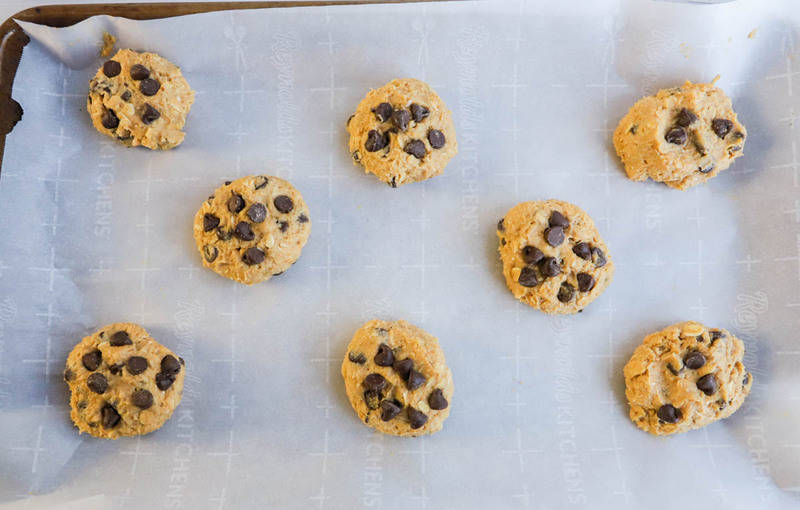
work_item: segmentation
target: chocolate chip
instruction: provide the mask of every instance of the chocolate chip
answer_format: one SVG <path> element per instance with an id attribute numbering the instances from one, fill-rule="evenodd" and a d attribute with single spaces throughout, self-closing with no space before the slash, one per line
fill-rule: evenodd
<path id="1" fill-rule="evenodd" d="M 384 366 L 388 367 L 393 365 L 395 359 L 394 354 L 390 346 L 384 343 L 379 345 L 378 350 L 374 358 L 374 362 L 379 366 Z"/>
<path id="2" fill-rule="evenodd" d="M 743 380 L 743 386 L 745 386 L 749 383 L 750 379 L 750 375 L 749 373 L 745 373 Z"/>
<path id="3" fill-rule="evenodd" d="M 572 250 L 574 254 L 581 258 L 585 260 L 591 260 L 592 256 L 592 252 L 591 248 L 589 244 L 585 242 L 580 242 L 574 245 Z"/>
<path id="4" fill-rule="evenodd" d="M 531 245 L 528 245 L 523 248 L 521 252 L 523 260 L 526 264 L 534 264 L 539 262 L 544 256 L 543 252 L 539 249 Z"/>
<path id="5" fill-rule="evenodd" d="M 285 221 L 281 221 L 280 223 L 279 221 L 279 228 L 281 232 L 286 232 L 287 229 L 288 231 L 289 223 Z"/>
<path id="6" fill-rule="evenodd" d="M 362 354 L 361 352 L 357 353 L 351 351 L 348 355 L 348 359 L 352 362 L 357 364 L 362 365 L 366 362 L 366 357 L 363 352 Z"/>
<path id="7" fill-rule="evenodd" d="M 557 299 L 561 302 L 566 303 L 572 300 L 574 295 L 575 291 L 573 286 L 567 282 L 562 282 L 562 283 L 557 294 Z"/>
<path id="8" fill-rule="evenodd" d="M 628 131 L 628 132 L 635 135 L 636 134 L 638 129 L 638 125 L 636 124 L 632 124 Z"/>
<path id="9" fill-rule="evenodd" d="M 683 361 L 686 367 L 693 370 L 697 370 L 706 364 L 706 360 L 705 356 L 701 352 L 697 351 L 691 351 L 685 356 Z"/>
<path id="10" fill-rule="evenodd" d="M 146 103 L 144 108 L 145 108 L 141 116 L 142 120 L 144 124 L 148 125 L 158 119 L 161 115 L 159 111 L 150 105 L 151 104 Z"/>
<path id="11" fill-rule="evenodd" d="M 261 250 L 255 247 L 249 247 L 244 253 L 242 257 L 243 262 L 248 265 L 255 265 L 259 264 L 264 261 L 265 257 L 265 253 Z"/>
<path id="12" fill-rule="evenodd" d="M 660 420 L 667 423 L 677 423 L 681 418 L 681 411 L 670 404 L 665 404 L 660 407 L 657 412 L 657 415 Z"/>
<path id="13" fill-rule="evenodd" d="M 137 407 L 143 409 L 147 409 L 152 406 L 154 401 L 153 396 L 151 392 L 145 389 L 137 389 L 132 393 L 131 398 L 131 402 Z"/>
<path id="14" fill-rule="evenodd" d="M 231 184 L 233 182 L 230 180 L 226 180 L 225 182 L 224 180 L 224 185 L 227 186 Z"/>
<path id="15" fill-rule="evenodd" d="M 240 239 L 244 241 L 251 241 L 255 239 L 255 234 L 252 229 L 249 223 L 242 221 L 237 224 L 234 230 L 234 234 Z"/>
<path id="16" fill-rule="evenodd" d="M 134 64 L 130 69 L 130 75 L 132 79 L 137 80 L 143 80 L 149 77 L 150 73 L 149 69 L 144 66 L 140 64 Z"/>
<path id="17" fill-rule="evenodd" d="M 268 183 L 268 178 L 265 176 L 259 176 L 255 178 L 255 189 L 258 190 L 264 188 Z"/>
<path id="18" fill-rule="evenodd" d="M 415 122 L 419 122 L 423 120 L 429 116 L 429 110 L 427 107 L 414 103 L 410 104 L 410 109 L 412 117 Z"/>
<path id="19" fill-rule="evenodd" d="M 721 331 L 717 330 L 711 330 L 710 333 L 711 345 L 713 345 L 715 341 L 722 337 L 723 337 L 723 333 Z"/>
<path id="20" fill-rule="evenodd" d="M 381 122 L 385 122 L 392 116 L 393 110 L 392 105 L 387 102 L 383 102 L 378 105 L 371 110 Z"/>
<path id="21" fill-rule="evenodd" d="M 545 257 L 540 261 L 539 266 L 542 272 L 545 277 L 553 277 L 558 275 L 562 272 L 558 261 L 553 257 Z"/>
<path id="22" fill-rule="evenodd" d="M 298 222 L 300 223 L 304 223 L 308 222 L 308 217 L 304 214 L 300 214 L 298 217 Z"/>
<path id="23" fill-rule="evenodd" d="M 375 130 L 370 130 L 368 133 L 367 138 L 365 142 L 365 149 L 369 152 L 375 152 L 380 150 L 387 146 L 389 142 L 388 134 L 382 134 Z"/>
<path id="24" fill-rule="evenodd" d="M 427 136 L 430 144 L 432 148 L 436 149 L 440 149 L 444 146 L 446 141 L 445 136 L 441 131 L 434 129 L 430 129 Z"/>
<path id="25" fill-rule="evenodd" d="M 577 276 L 578 287 L 581 292 L 587 292 L 592 290 L 595 285 L 595 280 L 593 276 L 587 273 L 578 273 Z"/>
<path id="26" fill-rule="evenodd" d="M 703 167 L 699 167 L 698 170 L 700 173 L 705 173 L 703 174 L 709 173 L 714 170 L 715 166 L 712 162 L 711 164 L 704 168 Z"/>
<path id="27" fill-rule="evenodd" d="M 131 93 L 129 90 L 125 90 L 120 96 L 123 101 L 129 101 L 131 97 Z"/>
<path id="28" fill-rule="evenodd" d="M 397 403 L 389 400 L 385 400 L 380 403 L 380 409 L 381 411 L 380 416 L 382 421 L 389 421 L 396 417 L 401 411 L 402 407 Z"/>
<path id="29" fill-rule="evenodd" d="M 679 375 L 679 371 L 675 369 L 671 363 L 667 363 L 667 369 L 675 376 Z"/>
<path id="30" fill-rule="evenodd" d="M 744 134 L 740 131 L 735 131 L 732 135 L 733 139 L 735 140 L 739 140 L 744 138 Z"/>
<path id="31" fill-rule="evenodd" d="M 594 247 L 592 250 L 592 256 L 594 263 L 596 267 L 603 267 L 607 261 L 605 257 L 604 252 L 599 248 Z"/>
<path id="32" fill-rule="evenodd" d="M 535 269 L 527 266 L 523 267 L 518 278 L 518 283 L 524 287 L 533 287 L 539 284 Z"/>
<path id="33" fill-rule="evenodd" d="M 393 112 L 392 117 L 392 124 L 396 127 L 401 131 L 405 131 L 406 130 L 411 119 L 411 114 L 408 110 L 398 109 Z"/>
<path id="34" fill-rule="evenodd" d="M 684 127 L 688 127 L 698 119 L 697 115 L 690 110 L 686 108 L 682 108 L 678 113 L 675 121 L 678 126 Z"/>
<path id="35" fill-rule="evenodd" d="M 401 360 L 396 360 L 393 364 L 393 368 L 398 374 L 402 379 L 407 380 L 410 372 L 413 368 L 414 364 L 413 359 L 408 358 Z"/>
<path id="36" fill-rule="evenodd" d="M 219 225 L 220 219 L 216 216 L 209 213 L 205 213 L 203 220 L 203 227 L 205 232 L 211 231 Z"/>
<path id="37" fill-rule="evenodd" d="M 544 236 L 548 244 L 554 247 L 558 246 L 563 243 L 564 239 L 564 231 L 562 227 L 558 226 L 553 226 L 545 229 Z"/>
<path id="38" fill-rule="evenodd" d="M 733 122 L 727 119 L 720 118 L 716 118 L 712 120 L 711 125 L 713 131 L 719 138 L 723 138 L 730 132 L 733 127 Z"/>
<path id="39" fill-rule="evenodd" d="M 425 414 L 409 406 L 407 409 L 407 415 L 410 425 L 412 429 L 417 429 L 423 426 L 427 422 L 428 418 Z"/>
<path id="40" fill-rule="evenodd" d="M 212 245 L 205 245 L 203 248 L 203 252 L 205 260 L 209 263 L 211 263 L 215 261 L 218 255 L 218 249 Z"/>
<path id="41" fill-rule="evenodd" d="M 132 343 L 128 333 L 125 331 L 118 331 L 111 336 L 109 343 L 112 346 L 118 346 L 131 345 Z"/>
<path id="42" fill-rule="evenodd" d="M 229 230 L 227 230 L 222 227 L 218 227 L 216 232 L 217 234 L 218 239 L 222 241 L 226 241 L 230 240 L 232 236 L 232 232 Z"/>
<path id="43" fill-rule="evenodd" d="M 121 71 L 121 65 L 118 61 L 110 60 L 103 63 L 103 71 L 104 75 L 110 78 L 119 75 Z"/>
<path id="44" fill-rule="evenodd" d="M 568 228 L 570 224 L 567 218 L 563 214 L 558 211 L 552 211 L 551 215 L 549 219 L 549 227 L 560 227 L 564 229 Z"/>
<path id="45" fill-rule="evenodd" d="M 706 374 L 698 379 L 696 384 L 698 389 L 708 396 L 713 395 L 718 389 L 718 382 L 713 374 Z"/>
<path id="46" fill-rule="evenodd" d="M 122 372 L 123 367 L 124 369 L 124 363 L 116 363 L 118 364 L 113 364 L 109 366 L 109 372 L 113 375 L 120 375 Z"/>
<path id="47" fill-rule="evenodd" d="M 448 408 L 448 401 L 444 396 L 442 390 L 437 388 L 432 391 L 428 398 L 428 403 L 430 408 L 434 410 L 442 410 Z"/>
<path id="48" fill-rule="evenodd" d="M 227 202 L 227 207 L 230 212 L 236 214 L 240 212 L 245 206 L 245 202 L 242 196 L 236 193 L 232 193 L 230 197 Z"/>
<path id="49" fill-rule="evenodd" d="M 96 349 L 83 355 L 82 359 L 82 363 L 84 367 L 88 370 L 93 372 L 98 369 L 101 364 L 102 360 L 102 354 L 100 350 Z"/>
<path id="50" fill-rule="evenodd" d="M 152 96 L 156 94 L 159 90 L 161 85 L 159 81 L 151 78 L 145 78 L 140 83 L 140 90 L 144 96 Z"/>
<path id="51" fill-rule="evenodd" d="M 420 387 L 426 382 L 427 379 L 422 373 L 412 368 L 409 370 L 408 377 L 406 382 L 409 390 L 414 390 Z"/>
<path id="52" fill-rule="evenodd" d="M 502 218 L 498 221 L 497 226 L 497 230 L 503 232 L 501 231 L 505 231 L 504 222 L 504 218 Z"/>
<path id="53" fill-rule="evenodd" d="M 110 404 L 106 403 L 101 410 L 101 422 L 103 427 L 107 429 L 113 428 L 117 426 L 121 420 L 121 418 L 119 414 L 114 407 Z"/>
<path id="54" fill-rule="evenodd" d="M 705 146 L 701 143 L 694 137 L 692 137 L 692 144 L 701 157 L 707 155 L 707 152 Z"/>
<path id="55" fill-rule="evenodd" d="M 258 223 L 265 221 L 267 211 L 266 207 L 260 203 L 255 203 L 251 205 L 247 212 L 247 215 L 253 223 Z"/>
<path id="56" fill-rule="evenodd" d="M 146 358 L 139 356 L 131 356 L 126 362 L 127 368 L 130 374 L 135 375 L 141 374 L 143 372 L 148 368 L 148 362 Z"/>
<path id="57" fill-rule="evenodd" d="M 368 390 L 364 392 L 364 399 L 366 404 L 368 408 L 374 410 L 379 407 L 380 399 L 380 395 L 378 391 L 374 390 Z"/>
<path id="58" fill-rule="evenodd" d="M 159 372 L 155 377 L 156 385 L 160 390 L 165 391 L 170 388 L 173 384 L 175 380 L 175 376 L 174 374 Z"/>
<path id="59" fill-rule="evenodd" d="M 98 394 L 103 394 L 108 388 L 108 382 L 106 378 L 103 374 L 95 372 L 89 375 L 87 379 L 87 385 L 90 390 Z"/>
<path id="60" fill-rule="evenodd" d="M 180 372 L 181 368 L 181 363 L 173 355 L 167 354 L 162 359 L 160 363 L 161 372 L 164 373 L 176 374 Z"/>
<path id="61" fill-rule="evenodd" d="M 681 145 L 685 144 L 687 140 L 687 136 L 686 132 L 683 128 L 679 127 L 673 127 L 666 132 L 665 136 L 665 140 L 669 143 L 677 145 Z"/>
<path id="62" fill-rule="evenodd" d="M 283 213 L 287 213 L 291 211 L 294 207 L 293 200 L 288 196 L 284 195 L 280 195 L 275 198 L 273 202 L 275 207 L 279 212 Z"/>
<path id="63" fill-rule="evenodd" d="M 362 385 L 368 390 L 382 391 L 387 385 L 387 381 L 381 374 L 375 373 L 371 373 L 364 378 Z"/>
<path id="64" fill-rule="evenodd" d="M 424 142 L 415 139 L 410 141 L 405 145 L 404 150 L 407 153 L 419 159 L 423 159 L 427 153 Z"/>
<path id="65" fill-rule="evenodd" d="M 64 380 L 68 382 L 74 379 L 75 375 L 75 374 L 71 369 L 68 368 L 64 370 L 63 376 Z"/>
<path id="66" fill-rule="evenodd" d="M 101 122 L 103 126 L 107 129 L 116 129 L 119 124 L 119 120 L 117 116 L 113 110 L 109 109 L 105 109 L 101 118 Z"/>

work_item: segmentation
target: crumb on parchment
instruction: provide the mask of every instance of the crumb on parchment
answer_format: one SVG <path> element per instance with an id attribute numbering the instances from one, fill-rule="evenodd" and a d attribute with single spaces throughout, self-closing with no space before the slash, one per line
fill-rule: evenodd
<path id="1" fill-rule="evenodd" d="M 106 57 L 110 56 L 113 51 L 116 41 L 116 37 L 104 31 L 103 36 L 103 41 L 100 53 L 101 57 Z"/>

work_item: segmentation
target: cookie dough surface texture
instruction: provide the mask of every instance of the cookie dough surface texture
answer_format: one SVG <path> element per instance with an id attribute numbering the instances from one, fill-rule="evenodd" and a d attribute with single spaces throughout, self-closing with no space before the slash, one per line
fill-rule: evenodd
<path id="1" fill-rule="evenodd" d="M 215 191 L 203 204 L 195 216 L 193 228 L 195 240 L 204 266 L 227 278 L 246 284 L 257 283 L 284 272 L 298 259 L 310 233 L 311 225 L 309 210 L 300 193 L 287 181 L 274 176 L 254 175 L 227 182 Z"/>
<path id="2" fill-rule="evenodd" d="M 115 323 L 102 328 L 76 345 L 68 356 L 64 377 L 71 392 L 70 404 L 72 420 L 81 433 L 85 432 L 96 437 L 114 439 L 121 437 L 147 434 L 161 427 L 170 417 L 181 400 L 185 372 L 184 361 L 168 349 L 151 338 L 144 328 L 132 323 Z"/>
<path id="3" fill-rule="evenodd" d="M 186 117 L 194 100 L 194 94 L 178 67 L 155 53 L 140 53 L 127 49 L 122 49 L 115 54 L 113 58 L 105 62 L 90 81 L 87 108 L 95 128 L 101 133 L 116 139 L 128 146 L 143 146 L 152 149 L 170 149 L 180 144 L 185 139 L 183 129 Z"/>
<path id="4" fill-rule="evenodd" d="M 347 395 L 360 420 L 369 426 L 383 433 L 400 436 L 417 436 L 438 431 L 449 414 L 454 387 L 451 373 L 446 364 L 444 354 L 436 338 L 421 329 L 401 320 L 392 322 L 377 320 L 372 320 L 363 325 L 355 334 L 348 347 L 342 366 L 342 371 Z"/>
<path id="5" fill-rule="evenodd" d="M 614 267 L 606 245 L 588 214 L 575 205 L 557 200 L 523 202 L 513 207 L 497 225 L 497 232 L 500 242 L 499 250 L 505 279 L 508 287 L 517 299 L 546 313 L 565 314 L 580 312 L 606 289 L 613 277 Z"/>
<path id="6" fill-rule="evenodd" d="M 366 172 L 376 175 L 379 179 L 393 187 L 412 182 L 422 181 L 441 174 L 449 161 L 457 152 L 457 141 L 451 113 L 437 94 L 424 82 L 414 79 L 396 79 L 380 88 L 370 91 L 347 122 L 347 130 L 350 136 L 349 147 L 354 162 L 363 166 Z"/>
<path id="7" fill-rule="evenodd" d="M 685 189 L 710 179 L 729 167 L 736 158 L 742 155 L 747 132 L 744 126 L 739 123 L 730 100 L 722 90 L 712 84 L 696 84 L 687 81 L 683 86 L 661 90 L 655 95 L 640 99 L 621 120 L 615 131 L 613 140 L 616 151 L 623 163 L 628 177 L 633 180 L 642 181 L 648 178 L 664 182 L 673 188 Z"/>
<path id="8" fill-rule="evenodd" d="M 630 408 L 630 419 L 641 429 L 655 435 L 675 434 L 702 427 L 731 415 L 740 407 L 751 389 L 753 378 L 743 365 L 744 347 L 743 342 L 723 329 L 709 329 L 699 323 L 690 321 L 676 324 L 647 336 L 637 348 L 624 368 L 626 395 Z"/>

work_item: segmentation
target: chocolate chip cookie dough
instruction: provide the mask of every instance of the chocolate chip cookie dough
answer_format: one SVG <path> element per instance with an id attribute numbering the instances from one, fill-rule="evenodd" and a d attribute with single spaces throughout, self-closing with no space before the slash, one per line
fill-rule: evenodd
<path id="1" fill-rule="evenodd" d="M 81 433 L 85 432 L 96 437 L 114 439 L 121 437 L 147 434 L 161 427 L 170 417 L 181 400 L 185 371 L 183 359 L 155 341 L 142 327 L 132 323 L 115 323 L 102 328 L 76 345 L 68 356 L 64 377 L 71 392 L 71 418 Z"/>
<path id="2" fill-rule="evenodd" d="M 227 182 L 213 193 L 203 204 L 195 216 L 193 230 L 197 247 L 200 252 L 204 266 L 223 276 L 248 285 L 266 280 L 287 270 L 298 259 L 310 233 L 311 225 L 309 210 L 300 193 L 289 182 L 274 176 L 254 175 Z"/>
<path id="3" fill-rule="evenodd" d="M 127 49 L 122 49 L 110 60 L 106 61 L 90 81 L 87 108 L 95 128 L 101 133 L 116 139 L 128 146 L 143 146 L 152 149 L 170 149 L 180 144 L 185 139 L 183 129 L 186 117 L 194 100 L 194 94 L 178 67 L 155 53 L 140 53 Z"/>
<path id="4" fill-rule="evenodd" d="M 414 79 L 396 79 L 380 88 L 370 91 L 358 106 L 354 114 L 347 120 L 347 130 L 350 136 L 349 147 L 354 162 L 363 166 L 366 172 L 376 175 L 379 179 L 393 187 L 412 182 L 422 181 L 441 174 L 448 162 L 457 152 L 457 142 L 451 114 L 437 94 L 424 82 Z"/>
<path id="5" fill-rule="evenodd" d="M 342 367 L 347 395 L 360 420 L 383 433 L 401 436 L 417 436 L 439 431 L 449 414 L 454 389 L 451 372 L 446 364 L 444 354 L 436 338 L 421 329 L 401 320 L 392 322 L 377 320 L 372 320 L 363 325 L 355 334 L 348 347 Z"/>
<path id="6" fill-rule="evenodd" d="M 604 291 L 613 277 L 614 267 L 605 244 L 591 219 L 583 210 L 572 204 L 557 200 L 523 202 L 514 207 L 497 224 L 497 232 L 500 242 L 499 250 L 507 286 L 517 299 L 546 313 L 557 314 L 567 314 L 581 311 Z"/>
<path id="7" fill-rule="evenodd" d="M 738 121 L 730 100 L 721 89 L 715 87 L 713 82 L 709 84 L 694 84 L 688 81 L 683 86 L 661 90 L 655 95 L 640 99 L 621 120 L 615 131 L 613 140 L 616 151 L 623 163 L 628 177 L 633 180 L 642 181 L 648 178 L 664 182 L 671 187 L 683 190 L 711 179 L 731 165 L 734 159 L 742 155 L 747 131 Z"/>
<path id="8" fill-rule="evenodd" d="M 684 432 L 702 427 L 731 415 L 740 407 L 751 389 L 753 378 L 743 365 L 744 347 L 743 342 L 723 329 L 710 329 L 697 322 L 689 321 L 673 325 L 647 336 L 637 348 L 624 368 L 626 396 L 630 406 L 630 419 L 641 429 L 654 435 L 664 435 Z"/>

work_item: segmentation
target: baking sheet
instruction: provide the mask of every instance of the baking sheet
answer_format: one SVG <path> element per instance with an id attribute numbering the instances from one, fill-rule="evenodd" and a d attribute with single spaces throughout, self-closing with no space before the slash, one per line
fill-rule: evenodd
<path id="1" fill-rule="evenodd" d="M 33 41 L 25 49 L 13 93 L 26 112 L 8 140 L 0 185 L 0 502 L 42 509 L 69 502 L 80 508 L 634 508 L 674 503 L 695 508 L 797 508 L 800 485 L 800 395 L 798 322 L 800 301 L 800 128 L 794 120 L 800 109 L 800 14 L 791 0 L 704 6 L 630 0 L 581 5 L 581 10 L 536 1 L 286 9 L 208 14 L 146 23 L 100 17 L 63 30 L 24 24 Z M 670 439 L 650 437 L 628 421 L 621 367 L 645 334 L 687 318 L 730 329 L 744 340 L 755 381 L 751 395 L 732 419 Z M 68 393 L 60 377 L 66 355 L 78 340 L 106 323 L 126 320 L 140 323 L 188 362 L 184 400 L 171 420 L 155 434 L 113 442 L 78 436 L 68 419 Z M 626 180 L 610 145 L 611 129 L 637 97 L 686 80 L 710 81 L 717 73 L 749 132 L 745 155 L 712 183 L 686 192 Z M 457 387 L 444 431 L 417 440 L 380 436 L 359 423 L 346 399 L 338 369 L 348 340 L 361 323 L 373 317 L 409 319 L 440 338 Z M 549 317 L 517 303 L 504 286 L 496 253 L 495 223 L 517 201 L 552 198 L 573 201 L 594 217 L 617 265 L 615 280 L 598 300 L 576 317 Z M 191 233 L 192 217 L 203 199 L 224 180 L 254 173 L 270 173 L 291 179 L 310 205 L 313 229 L 300 261 L 282 277 L 248 289 L 201 268 Z M 443 176 L 392 190 L 350 163 L 343 124 L 367 90 L 404 75 L 429 81 L 453 111 L 461 150 Z M 155 51 L 181 66 L 196 95 L 183 145 L 167 153 L 125 148 L 94 132 L 84 108 L 88 81 L 102 61 L 96 54 L 103 29 L 116 34 L 120 47 Z"/>

